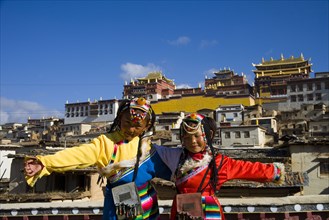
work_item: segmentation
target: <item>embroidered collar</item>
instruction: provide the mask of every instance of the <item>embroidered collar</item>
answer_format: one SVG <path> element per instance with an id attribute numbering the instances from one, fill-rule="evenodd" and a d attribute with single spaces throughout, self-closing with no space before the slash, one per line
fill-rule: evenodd
<path id="1" fill-rule="evenodd" d="M 202 158 L 201 159 L 197 159 L 201 156 L 199 155 L 198 154 L 198 158 L 194 157 L 196 159 L 194 159 L 189 155 L 187 159 L 185 161 L 183 165 L 181 166 L 180 171 L 183 175 L 184 174 L 193 169 L 199 167 L 208 165 L 211 161 L 212 157 L 208 152 L 209 151 L 205 151 Z"/>
<path id="2" fill-rule="evenodd" d="M 117 173 L 119 170 L 127 168 L 132 168 L 135 166 L 137 158 L 137 156 L 134 157 L 130 159 L 124 160 L 122 160 L 118 162 L 114 162 L 115 160 L 116 153 L 117 149 L 115 148 L 118 148 L 126 142 L 122 141 L 120 141 L 115 144 L 114 153 L 114 159 L 112 154 L 112 158 L 109 162 L 108 165 L 102 168 L 99 168 L 98 172 L 102 175 L 109 176 L 109 174 L 113 173 Z M 141 154 L 140 158 L 139 163 L 140 164 L 146 159 L 149 153 L 148 147 L 150 146 L 150 142 L 149 139 L 143 139 L 141 145 Z"/>
<path id="3" fill-rule="evenodd" d="M 201 160 L 204 156 L 206 152 L 206 150 L 204 150 L 202 151 L 197 153 L 193 153 L 189 151 L 188 152 L 188 156 L 192 158 L 193 160 L 197 161 Z"/>

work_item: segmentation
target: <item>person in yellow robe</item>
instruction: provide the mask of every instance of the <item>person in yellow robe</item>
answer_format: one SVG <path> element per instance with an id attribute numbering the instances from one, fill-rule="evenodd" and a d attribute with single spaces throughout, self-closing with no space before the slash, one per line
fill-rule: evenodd
<path id="1" fill-rule="evenodd" d="M 123 100 L 120 105 L 115 119 L 112 125 L 109 133 L 100 135 L 89 143 L 62 150 L 53 155 L 30 157 L 26 157 L 24 167 L 26 180 L 29 186 L 33 186 L 39 178 L 49 175 L 53 172 L 63 172 L 79 168 L 84 168 L 92 166 L 97 166 L 102 176 L 107 177 L 108 181 L 106 189 L 103 213 L 103 219 L 118 219 L 118 215 L 130 215 L 129 219 L 159 219 L 159 214 L 157 201 L 155 191 L 149 181 L 151 177 L 143 176 L 143 169 L 142 165 L 143 161 L 150 157 L 150 151 L 151 147 L 149 138 L 143 138 L 143 136 L 154 129 L 155 115 L 149 102 L 144 98 L 137 98 L 130 100 Z M 122 207 L 114 202 L 113 187 L 133 182 L 136 184 L 136 190 L 140 208 L 139 212 L 133 203 L 131 210 L 122 212 Z M 171 176 L 170 169 L 163 165 L 163 169 L 159 169 L 159 176 L 167 179 Z M 138 175 L 138 170 L 141 170 Z"/>

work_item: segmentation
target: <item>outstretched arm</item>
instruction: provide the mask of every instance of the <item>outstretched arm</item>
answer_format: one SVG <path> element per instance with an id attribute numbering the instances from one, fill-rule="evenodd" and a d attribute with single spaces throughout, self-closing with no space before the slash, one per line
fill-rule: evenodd
<path id="1" fill-rule="evenodd" d="M 111 150 L 111 142 L 105 136 L 101 136 L 95 139 L 89 144 L 84 144 L 76 147 L 68 148 L 64 150 L 58 151 L 56 154 L 43 156 L 39 155 L 35 157 L 26 157 L 24 166 L 25 174 L 25 178 L 27 182 L 32 187 L 38 179 L 44 176 L 49 175 L 53 172 L 63 172 L 71 170 L 78 168 L 83 168 L 91 166 L 96 164 L 100 166 L 107 163 L 110 152 L 106 152 Z"/>
<path id="2" fill-rule="evenodd" d="M 228 180 L 235 179 L 241 179 L 254 181 L 261 182 L 276 182 L 280 184 L 284 181 L 284 165 L 281 163 L 271 163 L 267 164 L 259 162 L 253 162 L 240 160 L 236 160 L 228 157 L 224 157 L 223 166 L 221 170 L 219 170 L 219 175 L 225 175 L 224 179 Z"/>

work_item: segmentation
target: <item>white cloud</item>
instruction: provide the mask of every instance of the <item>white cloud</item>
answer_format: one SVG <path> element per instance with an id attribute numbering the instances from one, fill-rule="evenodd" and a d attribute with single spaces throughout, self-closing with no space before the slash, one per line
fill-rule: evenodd
<path id="1" fill-rule="evenodd" d="M 188 88 L 193 88 L 188 84 L 180 84 L 175 86 L 177 87 L 175 88 L 179 89 Z"/>
<path id="2" fill-rule="evenodd" d="M 180 46 L 178 45 L 187 45 L 191 41 L 189 37 L 183 36 L 178 37 L 177 39 L 173 40 L 170 41 L 169 39 L 168 42 L 170 45 Z"/>
<path id="3" fill-rule="evenodd" d="M 145 66 L 139 64 L 135 64 L 131 63 L 127 62 L 129 63 L 123 64 L 121 66 L 121 70 L 123 71 L 120 76 L 121 76 L 122 79 L 129 81 L 132 79 L 143 77 L 145 77 L 148 73 L 156 71 L 161 71 L 161 68 L 151 63 L 150 63 Z"/>
<path id="4" fill-rule="evenodd" d="M 0 97 L 0 124 L 10 123 L 14 122 L 21 123 L 26 123 L 29 117 L 32 118 L 38 119 L 38 118 L 55 116 L 53 117 L 63 117 L 62 113 L 56 110 L 50 110 L 35 102 L 18 100 L 13 100 L 2 97 Z"/>
<path id="5" fill-rule="evenodd" d="M 218 44 L 217 40 L 202 40 L 200 44 L 200 48 L 202 48 L 202 49 L 207 47 L 211 47 L 216 45 Z"/>

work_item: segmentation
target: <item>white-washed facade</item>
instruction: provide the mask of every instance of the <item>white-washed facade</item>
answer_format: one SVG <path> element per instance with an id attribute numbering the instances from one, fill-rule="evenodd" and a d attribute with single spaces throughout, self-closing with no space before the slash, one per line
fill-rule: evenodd
<path id="1" fill-rule="evenodd" d="M 76 124 L 64 124 L 60 126 L 60 130 L 62 135 L 66 136 L 79 135 L 83 135 L 90 131 L 91 130 L 91 126 L 90 124 L 86 124 L 78 123 Z"/>
<path id="2" fill-rule="evenodd" d="M 277 121 L 275 117 L 262 117 L 258 118 L 254 118 L 249 121 L 251 121 L 251 125 L 259 125 L 267 129 L 268 132 L 272 134 L 275 133 L 277 133 L 278 128 Z"/>
<path id="3" fill-rule="evenodd" d="M 109 100 L 102 100 L 91 102 L 90 101 L 86 102 L 69 103 L 65 104 L 65 113 L 64 124 L 90 123 L 107 122 L 113 122 L 116 116 L 119 105 L 119 101 L 115 99 Z"/>
<path id="4" fill-rule="evenodd" d="M 237 125 L 241 124 L 243 120 L 243 116 L 244 106 L 242 105 L 223 105 L 221 106 L 215 110 L 217 122 L 229 122 L 233 125 Z"/>
<path id="5" fill-rule="evenodd" d="M 329 104 L 329 76 L 319 74 L 315 74 L 316 77 L 307 79 L 299 80 L 292 80 L 287 82 L 287 103 L 281 103 L 280 110 L 286 110 L 300 109 L 303 104 L 313 104 L 324 103 L 327 107 Z"/>
<path id="6" fill-rule="evenodd" d="M 256 125 L 242 125 L 240 126 L 234 126 L 220 127 L 220 131 L 221 145 L 223 147 L 241 146 L 256 147 L 264 147 L 266 142 L 266 129 L 260 126 Z"/>

